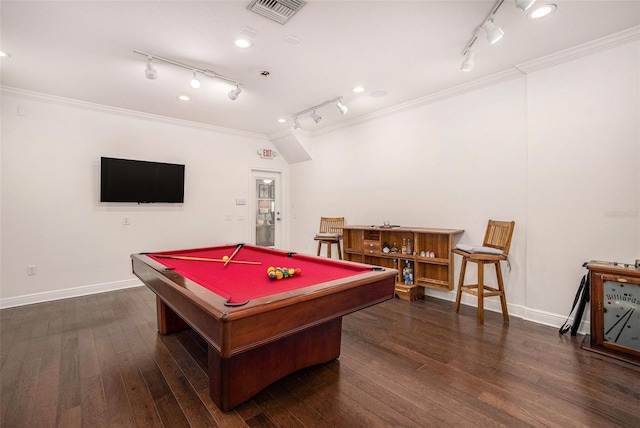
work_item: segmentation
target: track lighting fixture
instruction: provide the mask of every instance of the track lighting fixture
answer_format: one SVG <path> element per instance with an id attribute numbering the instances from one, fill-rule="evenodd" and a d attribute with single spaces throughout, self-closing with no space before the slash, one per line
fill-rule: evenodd
<path id="1" fill-rule="evenodd" d="M 348 107 L 343 104 L 341 99 L 336 104 L 336 106 L 342 115 L 346 114 L 348 111 Z"/>
<path id="2" fill-rule="evenodd" d="M 492 20 L 488 20 L 483 23 L 481 27 L 485 32 L 488 40 L 490 44 L 494 44 L 500 40 L 504 35 L 504 31 L 500 28 L 495 25 Z"/>
<path id="3" fill-rule="evenodd" d="M 200 88 L 201 84 L 201 82 L 197 79 L 196 75 L 196 71 L 194 69 L 193 73 L 193 77 L 190 83 L 190 86 L 195 89 L 196 89 Z"/>
<path id="4" fill-rule="evenodd" d="M 146 66 L 145 74 L 146 78 L 152 80 L 157 79 L 157 72 L 154 68 L 152 62 L 152 57 L 149 56 L 147 61 Z"/>
<path id="5" fill-rule="evenodd" d="M 308 113 L 312 113 L 311 116 L 315 123 L 319 123 L 321 121 L 322 117 L 317 114 L 315 111 L 327 105 L 335 103 L 339 111 L 343 115 L 347 113 L 348 109 L 343 103 L 342 97 L 338 97 L 333 99 L 332 99 L 292 115 L 293 123 L 296 130 L 302 128 L 297 118 L 300 116 Z"/>
<path id="6" fill-rule="evenodd" d="M 136 50 L 132 51 L 137 54 L 144 55 L 147 59 L 145 75 L 148 79 L 157 79 L 157 73 L 152 64 L 152 60 L 156 60 L 171 64 L 189 70 L 193 73 L 193 77 L 190 83 L 192 88 L 196 89 L 200 87 L 200 81 L 196 78 L 196 73 L 212 78 L 223 80 L 234 85 L 236 87 L 229 94 L 229 98 L 235 100 L 242 91 L 240 87 L 242 82 L 219 74 L 210 70 L 197 68 L 187 64 L 182 63 L 166 58 Z"/>
<path id="7" fill-rule="evenodd" d="M 494 24 L 494 17 L 504 2 L 504 0 L 497 0 L 497 1 L 491 11 L 481 24 L 475 28 L 472 34 L 472 37 L 462 52 L 462 54 L 465 58 L 461 66 L 461 71 L 470 71 L 475 67 L 474 53 L 471 49 L 477 40 L 479 35 L 480 31 L 485 31 L 488 42 L 492 45 L 499 41 L 504 35 L 504 31 Z M 515 6 L 522 11 L 526 11 L 534 4 L 536 0 L 515 0 Z"/>
<path id="8" fill-rule="evenodd" d="M 516 6 L 519 9 L 523 12 L 527 10 L 534 4 L 536 0 L 515 0 Z"/>
<path id="9" fill-rule="evenodd" d="M 236 100 L 238 96 L 242 91 L 239 87 L 239 86 L 236 85 L 236 88 L 232 90 L 228 93 L 229 98 L 234 101 Z"/>
<path id="10" fill-rule="evenodd" d="M 467 50 L 464 61 L 463 62 L 461 68 L 462 71 L 469 71 L 473 70 L 475 64 L 474 59 L 475 52 L 471 51 L 472 50 Z"/>

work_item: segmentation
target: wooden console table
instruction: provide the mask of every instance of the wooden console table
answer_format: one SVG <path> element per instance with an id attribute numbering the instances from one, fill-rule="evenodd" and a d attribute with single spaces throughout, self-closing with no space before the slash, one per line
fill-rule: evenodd
<path id="1" fill-rule="evenodd" d="M 451 250 L 455 247 L 454 238 L 465 231 L 461 229 L 447 229 L 412 227 L 354 226 L 344 226 L 343 231 L 344 259 L 346 260 L 386 267 L 397 269 L 400 273 L 396 279 L 396 296 L 408 300 L 413 300 L 418 297 L 424 295 L 424 288 L 447 290 L 453 290 L 453 260 Z M 405 285 L 402 278 L 402 269 L 406 261 L 411 261 L 414 273 L 414 284 L 410 286 Z M 391 248 L 395 242 L 398 249 L 409 239 L 411 240 L 412 254 L 385 252 L 385 243 Z M 420 255 L 424 252 L 425 256 Z"/>

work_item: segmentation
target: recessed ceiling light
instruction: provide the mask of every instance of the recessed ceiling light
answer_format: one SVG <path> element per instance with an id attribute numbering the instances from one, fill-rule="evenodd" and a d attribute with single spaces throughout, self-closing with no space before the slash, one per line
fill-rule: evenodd
<path id="1" fill-rule="evenodd" d="M 189 101 L 191 98 L 189 96 L 185 95 L 182 95 L 178 96 L 178 99 L 182 101 Z"/>
<path id="2" fill-rule="evenodd" d="M 365 89 L 365 88 L 361 86 L 357 86 L 352 89 L 352 92 L 356 93 L 360 93 L 364 91 Z"/>
<path id="3" fill-rule="evenodd" d="M 0 57 L 10 57 L 12 56 L 8 53 L 4 51 L 0 51 Z"/>
<path id="4" fill-rule="evenodd" d="M 277 121 L 280 123 L 286 123 L 287 121 L 287 120 L 283 118 L 279 118 Z"/>
<path id="5" fill-rule="evenodd" d="M 252 46 L 254 44 L 253 43 L 250 39 L 246 38 L 236 38 L 235 41 L 235 45 L 240 48 L 248 48 Z"/>
<path id="6" fill-rule="evenodd" d="M 554 4 L 547 4 L 538 7 L 532 10 L 527 16 L 531 19 L 539 19 L 548 15 L 555 11 L 558 7 Z"/>

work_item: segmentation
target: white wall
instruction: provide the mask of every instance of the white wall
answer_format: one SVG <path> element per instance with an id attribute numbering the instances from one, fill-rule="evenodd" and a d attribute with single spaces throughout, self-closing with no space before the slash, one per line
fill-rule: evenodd
<path id="1" fill-rule="evenodd" d="M 97 291 L 138 284 L 131 272 L 130 253 L 250 241 L 249 205 L 235 206 L 235 197 L 250 197 L 250 168 L 268 168 L 286 172 L 288 167 L 282 158 L 263 160 L 256 154 L 259 148 L 273 148 L 268 140 L 256 136 L 227 133 L 154 118 L 12 93 L 4 93 L 2 101 L 2 271 L 1 294 L 3 306 Z M 185 164 L 185 204 L 128 204 L 99 202 L 100 156 L 128 158 Z M 36 276 L 26 276 L 27 265 L 37 265 Z M 123 217 L 129 217 L 130 225 L 123 226 Z M 224 221 L 229 213 L 233 221 Z M 236 220 L 242 214 L 245 220 Z"/>
<path id="2" fill-rule="evenodd" d="M 524 304 L 525 281 L 526 215 L 526 144 L 526 78 L 520 78 L 459 96 L 316 137 L 313 141 L 313 162 L 291 166 L 291 190 L 295 220 L 292 225 L 291 243 L 294 250 L 307 250 L 314 244 L 309 239 L 320 215 L 344 215 L 348 224 L 382 224 L 383 219 L 389 219 L 394 225 L 466 229 L 459 242 L 481 243 L 488 219 L 517 221 L 511 252 L 512 271 L 505 270 L 505 284 L 510 301 L 518 305 Z M 442 292 L 434 292 L 437 296 L 446 297 Z M 470 267 L 469 278 L 476 272 Z"/>
<path id="3" fill-rule="evenodd" d="M 529 222 L 528 245 L 527 308 L 561 314 L 567 311 L 581 275 L 583 262 L 594 260 L 631 262 L 640 257 L 640 46 L 635 42 L 529 74 L 527 95 L 528 123 L 528 181 L 527 210 Z"/>
<path id="4" fill-rule="evenodd" d="M 313 161 L 291 166 L 291 200 L 294 219 L 291 226 L 292 249 L 313 252 L 313 237 L 320 215 L 344 215 L 349 224 L 379 224 L 386 218 L 399 225 L 460 228 L 467 230 L 459 242 L 475 244 L 481 243 L 488 218 L 517 221 L 510 254 L 512 270 L 504 275 L 511 314 L 558 326 L 566 318 L 583 271 L 582 262 L 594 259 L 631 262 L 640 256 L 640 136 L 639 45 L 637 41 L 527 74 L 519 78 L 440 101 L 313 137 Z M 454 299 L 453 293 L 427 291 L 441 298 Z M 477 273 L 471 268 L 467 273 L 469 280 Z M 489 308 L 499 308 L 497 300 L 488 304 Z M 460 262 L 456 260 L 456 280 Z M 475 303 L 470 295 L 466 302 Z"/>
<path id="5" fill-rule="evenodd" d="M 480 243 L 488 218 L 517 221 L 510 255 L 512 270 L 504 273 L 511 314 L 558 326 L 564 321 L 583 271 L 581 263 L 590 259 L 629 261 L 640 257 L 640 42 L 634 41 L 573 60 L 533 71 L 514 79 L 311 137 L 313 160 L 287 166 L 282 158 L 261 161 L 255 151 L 271 144 L 259 136 L 223 132 L 95 108 L 6 93 L 2 100 L 1 302 L 4 306 L 25 296 L 55 297 L 58 291 L 85 287 L 90 291 L 137 283 L 129 271 L 129 253 L 243 241 L 249 238 L 249 224 L 235 220 L 238 213 L 248 218 L 247 206 L 235 206 L 235 198 L 249 196 L 249 168 L 277 169 L 286 173 L 289 208 L 283 215 L 288 223 L 289 249 L 314 254 L 319 217 L 344 215 L 350 224 L 380 224 L 384 218 L 401 225 L 462 228 L 466 230 L 459 242 Z M 99 156 L 113 156 L 185 163 L 188 167 L 185 205 L 99 204 L 98 199 Z M 37 264 L 37 276 L 26 276 L 26 265 Z M 439 298 L 453 299 L 453 293 L 428 291 Z M 122 217 L 130 217 L 131 226 L 122 226 Z M 225 214 L 232 214 L 234 222 L 224 222 Z"/>

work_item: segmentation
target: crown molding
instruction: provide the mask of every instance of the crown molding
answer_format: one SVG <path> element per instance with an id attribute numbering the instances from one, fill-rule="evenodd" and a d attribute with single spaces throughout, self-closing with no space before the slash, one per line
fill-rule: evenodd
<path id="1" fill-rule="evenodd" d="M 312 136 L 316 136 L 339 129 L 399 113 L 407 110 L 411 110 L 416 108 L 473 91 L 500 83 L 515 79 L 523 76 L 523 74 L 519 69 L 512 68 L 470 82 L 459 85 L 440 91 L 385 109 L 344 122 L 317 130 L 312 132 Z"/>
<path id="2" fill-rule="evenodd" d="M 516 68 L 526 74 L 568 62 L 609 49 L 639 40 L 640 40 L 640 26 L 636 26 L 607 36 L 548 55 L 541 57 L 537 59 L 516 65 Z"/>
<path id="3" fill-rule="evenodd" d="M 268 135 L 268 140 L 274 140 L 280 138 L 285 137 L 291 134 L 297 134 L 302 135 L 307 138 L 313 135 L 312 134 L 311 131 L 303 129 L 296 130 L 292 128 L 287 128 L 285 129 L 279 130 L 273 133 Z"/>
<path id="4" fill-rule="evenodd" d="M 231 135 L 267 140 L 267 136 L 263 134 L 249 132 L 191 121 L 179 119 L 121 108 L 99 104 L 32 91 L 2 85 L 0 88 L 1 95 L 11 95 L 33 100 L 71 106 L 87 110 L 97 111 L 120 115 L 170 124 L 207 130 Z"/>

